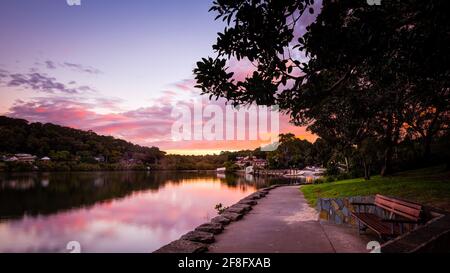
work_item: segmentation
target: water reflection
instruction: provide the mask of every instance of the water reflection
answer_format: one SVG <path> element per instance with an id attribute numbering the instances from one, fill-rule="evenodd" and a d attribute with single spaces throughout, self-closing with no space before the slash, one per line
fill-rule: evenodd
<path id="1" fill-rule="evenodd" d="M 154 172 L 98 172 L 92 173 L 4 174 L 0 176 L 0 252 L 64 252 L 68 241 L 80 241 L 83 252 L 150 252 L 175 239 L 187 231 L 215 216 L 214 205 L 218 203 L 230 205 L 259 188 L 266 186 L 269 182 L 264 179 L 249 179 L 239 176 L 217 177 L 215 173 L 199 172 Z"/>

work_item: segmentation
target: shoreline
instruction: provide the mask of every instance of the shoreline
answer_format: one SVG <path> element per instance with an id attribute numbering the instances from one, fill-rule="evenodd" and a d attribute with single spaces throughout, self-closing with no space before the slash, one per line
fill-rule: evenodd
<path id="1" fill-rule="evenodd" d="M 48 173 L 62 173 L 66 172 L 71 173 L 78 173 L 85 172 L 83 173 L 105 172 L 183 172 L 187 173 L 206 172 L 215 172 L 215 170 L 188 170 L 166 169 L 152 169 L 148 170 L 144 169 L 98 169 L 96 170 L 36 170 L 14 171 L 1 171 L 0 169 L 0 174 L 27 174 L 33 173 L 37 174 Z"/>
<path id="2" fill-rule="evenodd" d="M 183 235 L 179 239 L 161 247 L 152 253 L 276 253 L 341 253 L 345 252 L 360 253 L 367 252 L 366 245 L 370 238 L 366 236 L 360 236 L 355 228 L 347 226 L 335 225 L 319 221 L 318 212 L 315 208 L 308 205 L 304 197 L 299 190 L 300 185 L 274 185 L 260 190 L 242 199 L 209 222 L 201 225 Z"/>
<path id="3" fill-rule="evenodd" d="M 253 206 L 257 205 L 259 200 L 265 197 L 274 189 L 284 185 L 277 184 L 264 188 L 260 189 L 253 193 L 243 198 L 236 203 L 228 207 L 222 212 L 208 222 L 200 225 L 192 230 L 187 232 L 178 239 L 167 244 L 152 252 L 155 253 L 203 253 L 208 251 L 208 246 L 215 242 L 214 235 L 217 235 L 223 232 L 225 226 L 233 222 L 241 221 L 247 213 L 252 210 Z"/>

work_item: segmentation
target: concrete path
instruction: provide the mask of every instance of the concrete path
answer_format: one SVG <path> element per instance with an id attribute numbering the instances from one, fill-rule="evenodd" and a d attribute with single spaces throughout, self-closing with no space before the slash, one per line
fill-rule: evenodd
<path id="1" fill-rule="evenodd" d="M 308 253 L 326 252 L 330 253 L 337 252 L 367 252 L 366 245 L 369 240 L 366 236 L 359 236 L 356 229 L 335 225 L 320 223 L 315 209 L 309 207 L 303 195 L 299 190 L 299 186 L 285 186 L 273 189 L 265 198 L 258 200 L 258 204 L 254 206 L 252 211 L 246 215 L 242 220 L 232 223 L 226 227 L 224 232 L 216 236 L 216 242 L 209 246 L 209 252 L 224 253 Z"/>

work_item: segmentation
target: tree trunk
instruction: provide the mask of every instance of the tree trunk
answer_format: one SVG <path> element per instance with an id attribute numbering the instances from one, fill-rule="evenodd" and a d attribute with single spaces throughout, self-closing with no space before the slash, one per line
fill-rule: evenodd
<path id="1" fill-rule="evenodd" d="M 392 172 L 392 168 L 391 163 L 392 165 L 393 150 L 392 145 L 389 145 L 385 150 L 384 155 L 384 159 L 383 166 L 381 172 L 381 176 L 385 176 L 391 174 Z"/>
<path id="2" fill-rule="evenodd" d="M 364 179 L 366 180 L 370 180 L 370 164 L 367 163 L 365 159 L 363 159 L 364 175 Z"/>
<path id="3" fill-rule="evenodd" d="M 424 154 L 423 156 L 426 162 L 427 161 L 430 159 L 431 153 L 431 148 L 432 136 L 430 135 L 428 135 L 424 137 Z"/>
<path id="4" fill-rule="evenodd" d="M 344 157 L 346 168 L 346 172 L 349 173 L 349 167 L 350 169 L 349 165 L 349 161 L 347 156 Z"/>

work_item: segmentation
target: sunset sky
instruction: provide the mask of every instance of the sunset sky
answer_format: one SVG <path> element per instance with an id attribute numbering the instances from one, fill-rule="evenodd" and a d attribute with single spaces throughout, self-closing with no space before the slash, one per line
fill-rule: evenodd
<path id="1" fill-rule="evenodd" d="M 225 28 L 221 22 L 214 22 L 214 13 L 208 13 L 212 0 L 172 0 L 168 1 L 150 0 L 81 0 L 82 6 L 68 6 L 65 0 L 2 0 L 0 10 L 0 114 L 40 122 L 49 122 L 118 137 L 141 145 L 156 146 L 171 153 L 197 154 L 259 147 L 258 141 L 171 141 L 170 133 L 174 119 L 170 114 L 178 103 L 187 103 L 201 99 L 199 90 L 195 89 L 192 72 L 196 62 L 202 57 L 214 56 L 211 46 L 215 41 L 217 33 Z M 281 132 L 293 132 L 299 137 L 314 140 L 313 136 L 304 129 L 290 125 L 284 115 L 281 119 Z M 244 77 L 250 69 L 247 65 L 231 62 L 231 67 Z M 218 105 L 224 105 L 223 101 L 213 102 Z M 203 103 L 208 103 L 206 96 Z"/>

